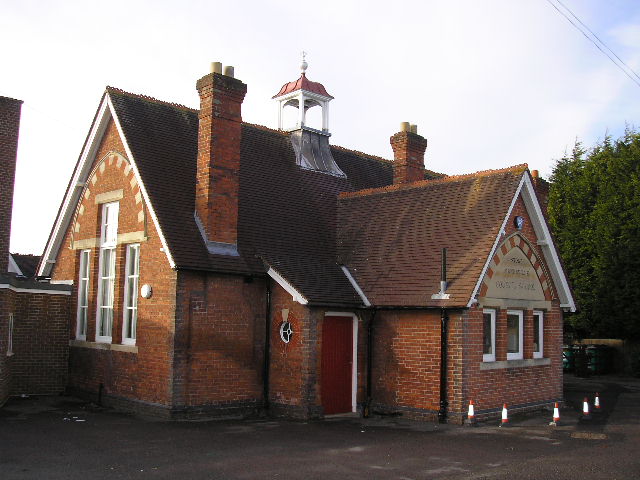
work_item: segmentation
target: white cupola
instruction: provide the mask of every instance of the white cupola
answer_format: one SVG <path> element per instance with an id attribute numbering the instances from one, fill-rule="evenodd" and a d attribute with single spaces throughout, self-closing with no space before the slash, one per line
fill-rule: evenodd
<path id="1" fill-rule="evenodd" d="M 303 58 L 300 66 L 301 74 L 299 78 L 295 81 L 284 84 L 278 93 L 272 98 L 278 102 L 278 130 L 285 130 L 283 123 L 284 119 L 283 111 L 285 107 L 289 106 L 294 107 L 299 109 L 296 125 L 292 128 L 287 128 L 287 130 L 295 130 L 303 128 L 310 128 L 306 124 L 306 114 L 308 109 L 316 106 L 320 106 L 322 110 L 322 127 L 320 132 L 329 136 L 329 103 L 334 97 L 328 94 L 325 88 L 322 84 L 308 80 L 306 76 L 306 72 L 308 65 L 305 59 L 307 53 L 303 52 Z"/>

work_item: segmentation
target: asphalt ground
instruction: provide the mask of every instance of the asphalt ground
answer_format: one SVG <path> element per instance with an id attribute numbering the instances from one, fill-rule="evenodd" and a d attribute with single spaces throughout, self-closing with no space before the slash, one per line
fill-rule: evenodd
<path id="1" fill-rule="evenodd" d="M 565 405 L 561 410 L 561 423 L 550 427 L 552 411 L 510 417 L 510 428 L 501 428 L 498 421 L 485 422 L 473 428 L 410 421 L 399 417 L 335 417 L 321 421 L 299 422 L 271 419 L 172 422 L 141 418 L 101 408 L 68 396 L 13 398 L 0 411 L 0 480 L 23 479 L 277 479 L 547 479 L 640 479 L 640 379 L 606 376 L 582 379 L 567 375 L 565 379 Z M 592 403 L 595 392 L 600 392 L 602 411 L 586 421 L 581 418 L 583 397 L 588 396 Z"/>

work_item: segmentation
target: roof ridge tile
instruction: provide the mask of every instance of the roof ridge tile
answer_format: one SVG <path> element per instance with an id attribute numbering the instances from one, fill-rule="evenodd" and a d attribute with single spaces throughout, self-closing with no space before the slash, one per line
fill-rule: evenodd
<path id="1" fill-rule="evenodd" d="M 343 192 L 339 194 L 339 199 L 350 198 L 387 193 L 395 191 L 406 190 L 429 187 L 440 184 L 447 183 L 451 183 L 475 177 L 482 177 L 499 174 L 510 173 L 523 174 L 528 168 L 528 164 L 525 163 L 499 169 L 489 169 L 467 174 L 463 174 L 451 176 L 447 176 L 437 179 L 431 179 L 423 180 L 407 184 L 395 184 L 382 187 L 365 189 L 353 192 Z"/>
<path id="2" fill-rule="evenodd" d="M 142 94 L 138 94 L 126 91 L 116 87 L 108 86 L 106 88 L 107 93 L 117 93 L 131 97 L 165 105 L 196 113 L 200 111 L 199 110 L 180 104 L 173 102 L 164 101 L 147 95 Z"/>

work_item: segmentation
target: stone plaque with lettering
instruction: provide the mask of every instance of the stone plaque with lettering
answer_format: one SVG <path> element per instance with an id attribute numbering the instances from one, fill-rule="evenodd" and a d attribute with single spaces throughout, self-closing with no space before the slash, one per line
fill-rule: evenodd
<path id="1" fill-rule="evenodd" d="M 488 286 L 486 297 L 501 299 L 516 299 L 538 301 L 544 301 L 545 299 L 543 290 L 532 263 L 520 248 L 514 247 L 503 257 L 498 265 L 493 267 L 493 276 L 485 281 Z"/>

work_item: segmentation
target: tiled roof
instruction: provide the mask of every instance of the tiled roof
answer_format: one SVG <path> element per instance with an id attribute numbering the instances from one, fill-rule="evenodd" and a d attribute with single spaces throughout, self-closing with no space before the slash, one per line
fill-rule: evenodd
<path id="1" fill-rule="evenodd" d="M 296 165 L 295 154 L 286 133 L 244 123 L 242 132 L 239 204 L 238 256 L 209 255 L 194 220 L 198 119 L 196 110 L 113 89 L 108 89 L 111 100 L 177 268 L 240 273 L 263 273 L 268 264 L 295 286 L 312 303 L 343 305 L 361 304 L 360 300 L 336 262 L 336 204 L 338 194 L 364 188 L 374 188 L 390 184 L 393 178 L 391 162 L 340 148 L 331 148 L 335 160 L 348 179 L 301 169 Z"/>
<path id="2" fill-rule="evenodd" d="M 194 220 L 198 121 L 197 110 L 114 89 L 107 89 L 177 268 L 245 274 L 262 274 L 271 266 L 313 304 L 355 306 L 363 303 L 339 267 L 346 265 L 373 305 L 414 306 L 464 306 L 468 302 L 526 166 L 450 178 L 427 170 L 423 182 L 393 186 L 393 162 L 340 147 L 331 146 L 334 159 L 347 178 L 299 168 L 287 133 L 245 123 L 242 130 L 238 238 L 239 257 L 209 254 Z M 442 247 L 448 247 L 449 301 L 433 301 L 430 296 L 439 290 L 440 254 Z"/>
<path id="3" fill-rule="evenodd" d="M 35 275 L 37 267 L 41 257 L 36 255 L 26 254 L 18 254 L 12 253 L 11 255 L 24 277 L 29 278 L 33 278 Z"/>
<path id="4" fill-rule="evenodd" d="M 353 193 L 342 193 L 339 200 L 339 216 L 338 249 L 339 261 L 345 263 L 371 303 L 378 306 L 466 306 L 480 275 L 521 179 L 526 166 L 520 165 L 507 169 L 388 187 Z M 431 296 L 440 290 L 441 249 L 447 247 L 447 271 L 449 300 L 432 300 Z"/>

